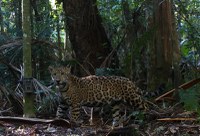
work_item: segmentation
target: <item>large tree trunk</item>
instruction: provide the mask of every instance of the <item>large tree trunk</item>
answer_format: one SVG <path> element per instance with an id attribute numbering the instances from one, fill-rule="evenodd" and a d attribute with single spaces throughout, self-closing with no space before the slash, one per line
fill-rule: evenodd
<path id="1" fill-rule="evenodd" d="M 78 65 L 75 73 L 82 76 L 87 74 L 86 73 L 94 74 L 96 68 L 99 68 L 104 61 L 108 55 L 112 50 L 111 45 L 109 41 L 105 32 L 105 30 L 102 25 L 102 21 L 97 8 L 96 1 L 97 0 L 63 0 L 63 6 L 66 14 L 67 20 L 67 26 L 69 30 L 69 36 L 72 46 L 73 51 L 74 50 L 75 54 L 75 58 L 78 62 L 81 65 Z M 113 60 L 111 63 L 107 62 L 106 67 L 114 66 Z"/>
<path id="2" fill-rule="evenodd" d="M 170 1 L 156 0 L 152 3 L 154 3 L 154 11 L 153 26 L 156 30 L 154 35 L 153 42 L 154 43 L 149 46 L 150 56 L 150 64 L 148 72 L 148 88 L 150 89 L 154 89 L 161 84 L 166 83 L 173 84 L 175 83 L 173 82 L 178 80 L 173 73 L 175 69 L 176 70 L 180 57 L 179 51 L 178 40 L 176 29 L 173 18 L 172 4 Z M 176 80 L 173 79 L 176 78 Z"/>

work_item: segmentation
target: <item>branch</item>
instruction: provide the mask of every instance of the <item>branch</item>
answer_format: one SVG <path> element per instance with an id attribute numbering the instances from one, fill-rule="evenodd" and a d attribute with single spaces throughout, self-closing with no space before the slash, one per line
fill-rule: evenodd
<path id="1" fill-rule="evenodd" d="M 175 88 L 160 96 L 155 99 L 155 102 L 170 94 L 174 92 L 179 89 L 184 89 L 185 90 L 200 82 L 200 78 L 196 78 L 198 79 L 194 79 L 179 86 L 178 85 L 178 89 L 176 88 Z"/>

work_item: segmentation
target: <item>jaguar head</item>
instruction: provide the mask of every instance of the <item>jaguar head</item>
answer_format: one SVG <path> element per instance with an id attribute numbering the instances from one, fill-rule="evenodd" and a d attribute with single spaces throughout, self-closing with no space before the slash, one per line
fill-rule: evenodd
<path id="1" fill-rule="evenodd" d="M 62 90 L 63 89 L 67 87 L 68 86 L 67 79 L 69 73 L 70 75 L 70 71 L 71 69 L 67 67 L 55 67 L 49 66 L 49 68 L 48 68 L 50 72 L 52 79 L 55 83 L 58 88 Z"/>

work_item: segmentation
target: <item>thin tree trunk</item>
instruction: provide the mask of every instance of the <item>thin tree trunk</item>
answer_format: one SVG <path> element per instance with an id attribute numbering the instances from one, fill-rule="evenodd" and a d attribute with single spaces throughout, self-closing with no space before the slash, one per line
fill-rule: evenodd
<path id="1" fill-rule="evenodd" d="M 15 17 L 16 31 L 17 34 L 16 35 L 21 38 L 22 36 L 22 15 L 21 11 L 22 13 L 21 6 L 21 0 L 17 0 L 14 5 L 15 12 L 16 16 Z"/>
<path id="2" fill-rule="evenodd" d="M 32 88 L 31 89 L 32 83 L 32 79 L 31 81 L 32 75 L 32 70 L 31 53 L 31 39 L 30 18 L 30 0 L 23 0 L 22 3 L 22 10 L 23 18 L 22 22 L 23 30 L 23 55 L 24 73 L 24 109 L 24 116 L 29 117 L 35 117 L 34 99 L 34 94 Z"/>
<path id="3" fill-rule="evenodd" d="M 126 57 L 130 55 L 130 62 L 125 65 L 127 65 L 126 76 L 135 81 L 145 81 L 147 76 L 146 73 L 147 72 L 146 67 L 146 63 L 145 58 L 146 60 L 146 56 L 145 52 L 146 52 L 145 46 L 144 44 L 140 45 L 139 46 L 137 42 L 140 37 L 146 33 L 146 29 L 141 23 L 139 18 L 140 18 L 143 13 L 142 9 L 141 11 L 142 7 L 137 7 L 137 10 L 131 11 L 130 9 L 128 0 L 122 0 L 122 6 L 124 21 L 125 23 L 126 33 L 124 41 L 124 45 L 126 45 L 122 48 L 124 49 L 124 53 L 126 56 Z M 136 82 L 138 83 L 137 85 L 141 87 L 141 86 L 145 87 L 144 86 L 142 82 Z"/>
<path id="4" fill-rule="evenodd" d="M 3 20 L 3 16 L 1 8 L 2 6 L 2 0 L 0 0 L 0 32 L 3 33 L 4 31 Z"/>
<path id="5" fill-rule="evenodd" d="M 56 14 L 58 17 L 56 20 L 56 25 L 57 37 L 59 52 L 59 60 L 61 61 L 62 60 L 62 56 L 63 46 L 61 44 L 61 38 L 60 31 L 60 27 L 59 14 L 58 16 L 57 12 L 56 10 Z"/>
<path id="6" fill-rule="evenodd" d="M 124 49 L 125 55 L 128 55 L 128 53 L 131 53 L 131 59 L 129 65 L 127 66 L 128 70 L 126 70 L 127 72 L 127 77 L 128 77 L 132 80 L 136 80 L 134 79 L 132 78 L 137 76 L 134 75 L 136 75 L 136 71 L 135 66 L 136 68 L 135 60 L 133 56 L 134 55 L 133 51 L 134 53 L 133 47 L 134 49 L 133 45 L 134 47 L 134 42 L 137 37 L 135 30 L 134 25 L 132 21 L 132 17 L 131 12 L 129 6 L 129 4 L 127 0 L 122 0 L 122 3 L 123 15 L 125 23 L 127 30 L 126 28 L 125 44 L 124 42 L 125 46 Z"/>

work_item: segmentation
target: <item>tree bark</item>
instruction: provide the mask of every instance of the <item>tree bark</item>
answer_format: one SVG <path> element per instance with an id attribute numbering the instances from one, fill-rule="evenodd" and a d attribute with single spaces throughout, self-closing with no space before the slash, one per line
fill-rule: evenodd
<path id="1" fill-rule="evenodd" d="M 140 7 L 138 7 L 138 10 L 132 11 L 130 9 L 128 0 L 122 0 L 122 6 L 124 21 L 125 23 L 126 33 L 125 37 L 124 42 L 125 47 L 123 47 L 125 53 L 123 54 L 128 55 L 130 55 L 130 63 L 128 63 L 127 68 L 130 69 L 125 71 L 131 73 L 126 73 L 129 78 L 136 81 L 136 80 L 141 79 L 146 79 L 146 75 L 145 77 L 144 74 L 141 73 L 146 73 L 145 67 L 144 65 L 145 59 L 142 57 L 146 55 L 140 55 L 140 53 L 143 49 L 143 46 L 145 45 L 139 45 L 137 44 L 137 40 L 145 33 L 144 28 L 139 20 L 140 15 L 141 17 L 142 12 L 140 9 Z M 141 47 L 138 47 L 139 46 Z"/>
<path id="2" fill-rule="evenodd" d="M 22 22 L 23 30 L 23 57 L 24 75 L 24 83 L 23 85 L 25 86 L 24 89 L 24 116 L 27 117 L 35 117 L 34 99 L 34 94 L 32 88 L 26 86 L 27 85 L 25 81 L 28 81 L 25 79 L 31 79 L 32 77 L 32 70 L 31 53 L 31 39 L 30 18 L 30 0 L 23 0 L 22 3 L 22 10 L 23 18 Z M 32 83 L 33 82 L 29 80 L 29 85 L 31 85 L 30 82 Z"/>
<path id="3" fill-rule="evenodd" d="M 4 20 L 1 8 L 2 6 L 2 0 L 0 0 L 0 32 L 3 33 L 4 31 L 4 27 L 3 22 Z"/>
<path id="4" fill-rule="evenodd" d="M 169 83 L 170 85 L 173 84 L 175 78 L 173 74 L 175 69 L 176 68 L 180 58 L 180 56 L 178 44 L 178 39 L 175 25 L 173 21 L 173 17 L 172 3 L 169 1 L 155 0 L 153 3 L 154 9 L 153 28 L 154 26 L 156 30 L 154 36 L 152 44 L 149 46 L 150 56 L 148 74 L 148 87 L 150 90 L 154 89 L 160 85 L 164 83 Z"/>
<path id="5" fill-rule="evenodd" d="M 21 38 L 22 36 L 22 14 L 21 10 L 22 12 L 21 7 L 21 0 L 16 0 L 18 1 L 14 2 L 15 15 L 17 15 L 15 17 L 16 31 L 16 35 Z"/>
<path id="6" fill-rule="evenodd" d="M 81 65 L 78 65 L 76 70 L 76 74 L 83 76 L 89 74 L 94 74 L 97 67 L 98 69 L 112 50 L 111 44 L 110 43 L 105 32 L 105 30 L 103 26 L 102 25 L 102 21 L 97 8 L 96 1 L 97 0 L 64 0 L 63 2 L 63 6 L 66 14 L 67 20 L 67 25 L 69 32 L 69 36 L 72 46 L 73 51 L 74 50 L 75 54 L 75 58 L 78 62 Z M 116 67 L 118 62 L 115 55 L 115 61 L 110 58 L 110 62 L 108 61 L 107 60 L 106 67 Z"/>

